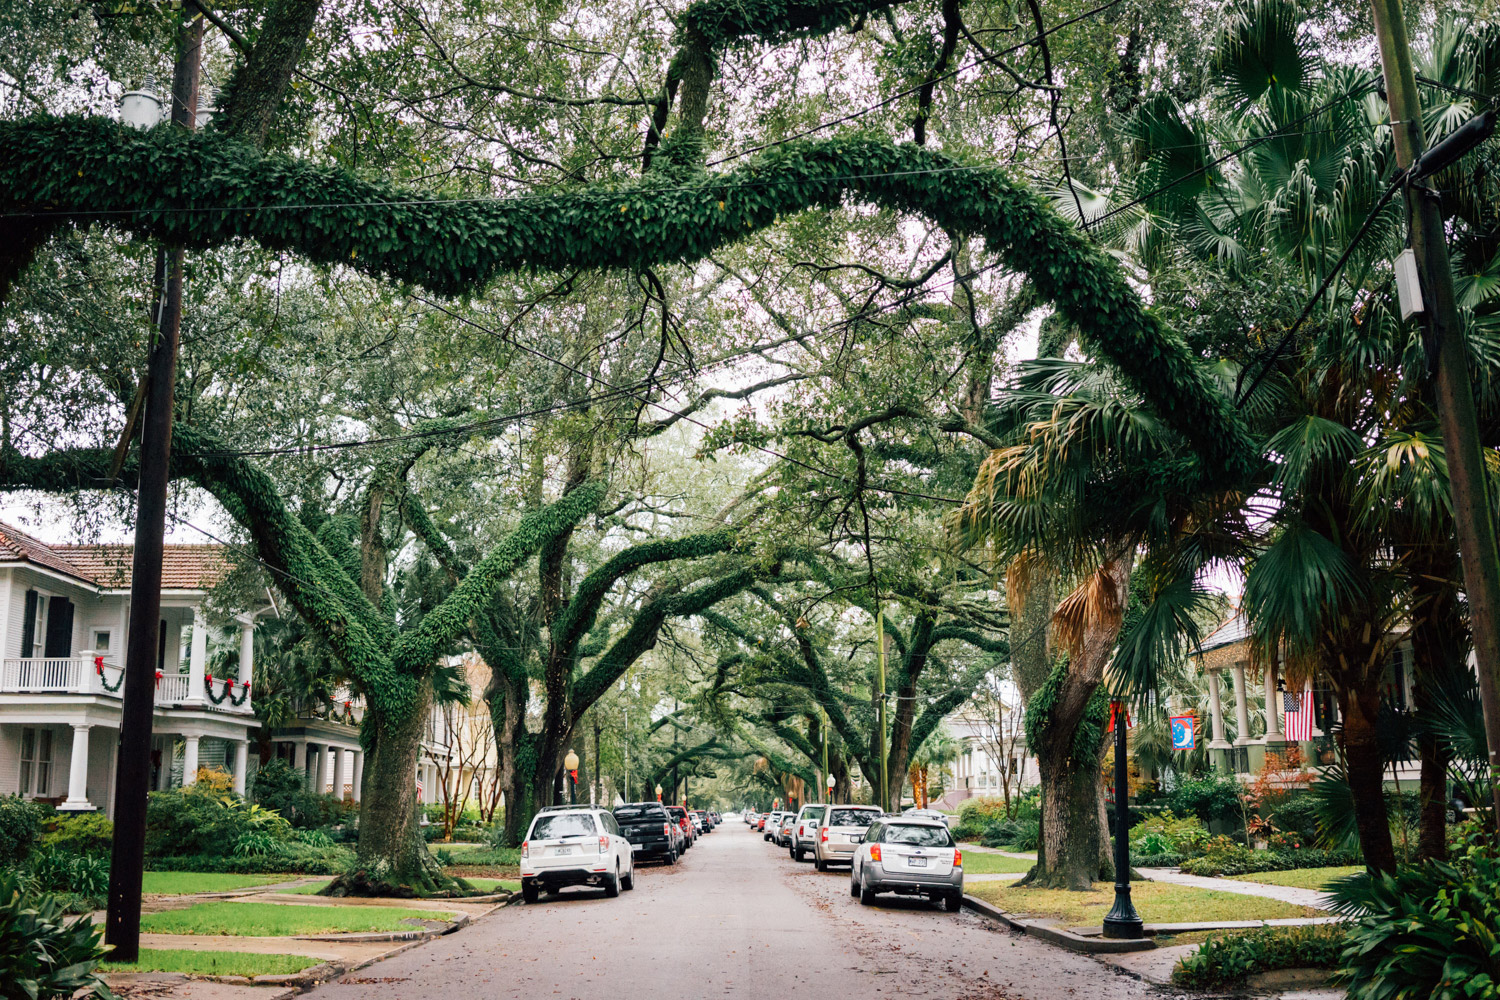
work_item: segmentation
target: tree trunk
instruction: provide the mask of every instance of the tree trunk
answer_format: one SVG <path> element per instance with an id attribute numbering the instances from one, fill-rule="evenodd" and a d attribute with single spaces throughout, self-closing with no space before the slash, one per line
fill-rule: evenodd
<path id="1" fill-rule="evenodd" d="M 392 725 L 372 711 L 364 719 L 363 726 L 373 730 L 366 755 L 360 828 L 355 867 L 335 881 L 327 891 L 330 895 L 410 896 L 459 891 L 464 887 L 445 874 L 428 850 L 419 826 L 415 773 L 431 705 L 431 686 L 424 683 L 418 699 L 401 721 Z"/>
<path id="2" fill-rule="evenodd" d="M 1076 762 L 1066 753 L 1038 752 L 1038 760 L 1042 781 L 1042 840 L 1038 854 L 1038 864 L 1019 884 L 1045 888 L 1060 888 L 1078 891 L 1090 890 L 1099 873 L 1100 843 L 1099 777 L 1094 762 L 1087 758 Z"/>
<path id="3" fill-rule="evenodd" d="M 1466 657 L 1471 638 L 1452 581 L 1460 578 L 1461 568 L 1454 553 L 1426 547 L 1417 547 L 1418 558 L 1411 571 L 1414 617 L 1411 630 L 1414 669 L 1413 702 L 1419 718 L 1430 718 L 1442 693 L 1455 691 L 1467 680 Z M 1418 855 L 1422 859 L 1446 860 L 1448 773 L 1451 757 L 1450 748 L 1425 726 L 1420 726 L 1417 742 L 1420 768 Z"/>
<path id="4" fill-rule="evenodd" d="M 1392 872 L 1397 867 L 1383 792 L 1384 765 L 1377 737 L 1379 694 L 1372 684 L 1370 690 L 1354 691 L 1339 690 L 1340 709 L 1343 715 L 1342 741 L 1361 848 L 1366 864 L 1377 872 Z"/>

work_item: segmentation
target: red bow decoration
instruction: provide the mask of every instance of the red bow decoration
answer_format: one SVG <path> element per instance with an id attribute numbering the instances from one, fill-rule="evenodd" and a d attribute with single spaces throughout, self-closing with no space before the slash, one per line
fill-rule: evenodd
<path id="1" fill-rule="evenodd" d="M 159 682 L 163 677 L 163 673 L 160 669 L 155 672 L 155 678 L 156 684 L 159 688 Z"/>
<path id="2" fill-rule="evenodd" d="M 578 770 L 574 769 L 569 771 L 572 780 L 575 785 L 578 781 Z"/>
<path id="3" fill-rule="evenodd" d="M 344 706 L 347 710 L 351 709 L 351 701 L 347 700 L 344 702 Z"/>
<path id="4" fill-rule="evenodd" d="M 1111 701 L 1111 714 L 1107 732 L 1114 732 L 1116 718 L 1123 708 L 1123 703 L 1118 701 Z M 1128 730 L 1131 726 L 1128 710 L 1123 710 L 1125 725 Z"/>

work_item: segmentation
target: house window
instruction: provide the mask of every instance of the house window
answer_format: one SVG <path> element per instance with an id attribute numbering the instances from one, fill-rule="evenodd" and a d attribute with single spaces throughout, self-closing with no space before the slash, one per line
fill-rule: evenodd
<path id="1" fill-rule="evenodd" d="M 19 791 L 22 796 L 46 797 L 49 793 L 53 753 L 53 734 L 51 730 L 23 727 L 21 733 L 21 763 Z"/>
<path id="2" fill-rule="evenodd" d="M 112 630 L 106 629 L 97 629 L 92 632 L 92 648 L 96 655 L 107 655 L 111 652 L 112 636 Z"/>

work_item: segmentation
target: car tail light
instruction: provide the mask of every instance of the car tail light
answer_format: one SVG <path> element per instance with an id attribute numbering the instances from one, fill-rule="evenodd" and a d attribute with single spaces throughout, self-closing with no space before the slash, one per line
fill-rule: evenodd
<path id="1" fill-rule="evenodd" d="M 880 845 L 872 845 L 870 849 L 870 857 L 872 861 L 880 862 L 882 859 Z"/>
<path id="2" fill-rule="evenodd" d="M 829 837 L 828 828 L 824 827 L 821 831 L 820 840 L 823 843 L 828 843 Z"/>
<path id="3" fill-rule="evenodd" d="M 521 848 L 521 857 L 525 858 L 529 857 L 529 841 L 524 841 Z"/>
<path id="4" fill-rule="evenodd" d="M 670 838 L 670 828 L 669 824 L 663 824 L 663 836 L 669 838 Z"/>
<path id="5" fill-rule="evenodd" d="M 599 852 L 601 855 L 607 853 L 609 846 L 609 840 L 608 836 L 601 836 L 599 839 Z"/>
<path id="6" fill-rule="evenodd" d="M 954 867 L 962 867 L 962 851 L 956 849 L 954 852 L 954 858 L 953 863 Z"/>

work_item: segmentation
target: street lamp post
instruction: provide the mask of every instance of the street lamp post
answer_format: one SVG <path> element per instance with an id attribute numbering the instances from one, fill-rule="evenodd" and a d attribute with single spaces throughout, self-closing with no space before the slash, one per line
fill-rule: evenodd
<path id="1" fill-rule="evenodd" d="M 567 754 L 564 762 L 569 781 L 569 805 L 576 804 L 576 796 L 577 774 L 580 761 L 575 752 L 570 749 Z"/>
<path id="2" fill-rule="evenodd" d="M 1103 920 L 1103 937 L 1119 939 L 1139 939 L 1143 937 L 1143 920 L 1132 904 L 1130 882 L 1128 797 L 1128 772 L 1125 704 L 1117 698 L 1111 702 L 1111 722 L 1115 736 L 1115 751 L 1114 773 L 1116 821 L 1115 827 L 1114 858 L 1116 873 L 1114 906 Z"/>
<path id="3" fill-rule="evenodd" d="M 836 780 L 834 776 L 830 774 L 826 779 L 827 796 L 826 801 L 831 805 L 833 801 L 833 795 L 836 784 Z"/>
<path id="4" fill-rule="evenodd" d="M 662 800 L 664 790 L 662 784 L 657 784 L 655 787 L 656 800 L 660 803 Z"/>

